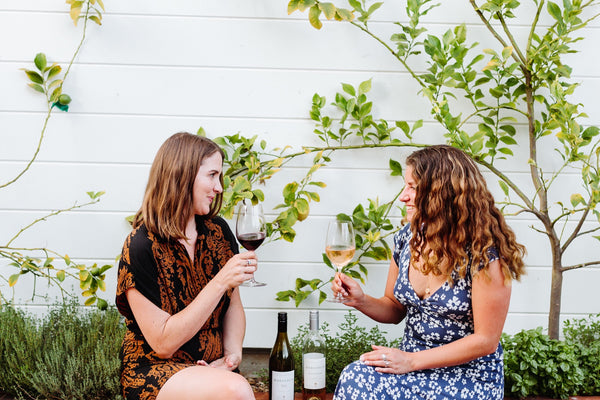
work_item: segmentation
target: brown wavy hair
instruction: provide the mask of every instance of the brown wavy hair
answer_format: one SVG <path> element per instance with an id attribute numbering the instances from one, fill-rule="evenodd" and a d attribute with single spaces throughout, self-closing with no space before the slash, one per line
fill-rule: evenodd
<path id="1" fill-rule="evenodd" d="M 447 145 L 435 145 L 415 151 L 407 158 L 406 165 L 413 167 L 413 177 L 416 182 L 415 209 L 411 223 L 412 238 L 410 243 L 412 260 L 421 262 L 420 268 L 424 274 L 430 273 L 446 276 L 450 282 L 452 271 L 456 269 L 461 277 L 465 277 L 469 260 L 473 266 L 483 265 L 484 272 L 489 262 L 488 250 L 493 246 L 497 251 L 506 284 L 512 279 L 519 280 L 524 273 L 524 261 L 525 247 L 517 243 L 512 229 L 507 225 L 503 215 L 495 205 L 494 198 L 488 189 L 484 178 L 474 161 L 461 150 Z M 478 270 L 474 267 L 473 274 Z"/>
<path id="2" fill-rule="evenodd" d="M 185 239 L 185 228 L 193 212 L 193 185 L 199 169 L 205 159 L 218 152 L 224 159 L 224 154 L 221 148 L 215 143 L 207 138 L 185 132 L 179 132 L 168 138 L 160 147 L 152 164 L 141 208 L 136 214 L 133 221 L 134 228 L 144 223 L 148 231 L 163 238 L 172 240 Z M 219 213 L 222 203 L 222 193 L 218 193 L 211 204 L 209 214 L 204 217 L 213 217 Z M 221 186 L 223 186 L 223 176 L 221 172 L 220 178 Z"/>

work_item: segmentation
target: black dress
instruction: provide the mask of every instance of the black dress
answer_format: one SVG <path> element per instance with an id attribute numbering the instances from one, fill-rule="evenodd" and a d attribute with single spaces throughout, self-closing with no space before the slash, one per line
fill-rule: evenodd
<path id="1" fill-rule="evenodd" d="M 116 301 L 119 312 L 125 317 L 127 328 L 120 353 L 121 363 L 121 376 L 120 380 L 124 397 L 128 400 L 154 400 L 163 384 L 177 372 L 195 364 L 199 360 L 210 362 L 223 356 L 222 327 L 223 319 L 230 303 L 231 289 L 224 295 L 201 330 L 168 359 L 159 358 L 146 341 L 133 315 L 125 294 L 128 289 L 135 288 L 155 305 L 172 315 L 184 309 L 238 250 L 237 242 L 227 223 L 220 216 L 209 219 L 196 216 L 198 234 L 193 265 L 183 245 L 177 241 L 164 240 L 149 232 L 143 224 L 131 232 L 125 240 L 119 265 Z"/>

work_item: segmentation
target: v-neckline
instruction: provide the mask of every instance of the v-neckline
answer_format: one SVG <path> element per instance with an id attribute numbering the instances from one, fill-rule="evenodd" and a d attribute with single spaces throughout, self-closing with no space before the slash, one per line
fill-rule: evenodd
<path id="1" fill-rule="evenodd" d="M 409 255 L 408 264 L 405 269 L 406 271 L 405 275 L 409 286 L 411 290 L 414 295 L 420 302 L 424 302 L 430 299 L 448 283 L 447 281 L 444 281 L 436 290 L 431 292 L 429 296 L 423 298 L 419 296 L 414 287 L 410 279 L 410 257 Z"/>

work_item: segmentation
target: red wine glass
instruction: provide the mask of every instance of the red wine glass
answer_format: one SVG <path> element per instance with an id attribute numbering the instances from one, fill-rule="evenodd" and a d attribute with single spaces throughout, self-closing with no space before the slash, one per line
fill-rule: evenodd
<path id="1" fill-rule="evenodd" d="M 247 250 L 256 250 L 262 244 L 266 237 L 266 224 L 261 203 L 253 204 L 249 201 L 243 200 L 238 208 L 236 227 L 236 236 L 241 245 Z M 242 286 L 252 287 L 265 286 L 266 284 L 255 280 L 253 275 L 252 278 L 241 285 Z"/>

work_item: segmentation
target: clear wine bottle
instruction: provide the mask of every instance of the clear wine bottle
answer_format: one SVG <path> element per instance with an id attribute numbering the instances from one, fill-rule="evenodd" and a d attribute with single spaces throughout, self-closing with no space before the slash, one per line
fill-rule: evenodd
<path id="1" fill-rule="evenodd" d="M 303 355 L 302 359 L 303 365 L 303 400 L 324 400 L 326 391 L 326 345 L 325 341 L 319 333 L 319 314 L 317 310 L 311 310 L 309 316 L 309 332 L 303 346 Z"/>

